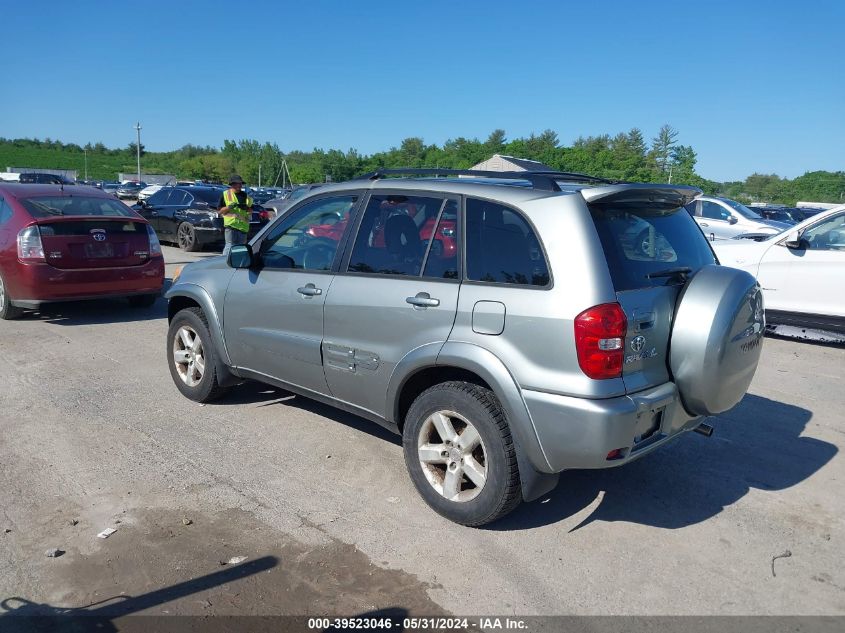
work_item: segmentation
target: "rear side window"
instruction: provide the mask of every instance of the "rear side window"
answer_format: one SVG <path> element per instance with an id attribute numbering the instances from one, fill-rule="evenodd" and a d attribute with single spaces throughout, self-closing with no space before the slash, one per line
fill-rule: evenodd
<path id="1" fill-rule="evenodd" d="M 526 220 L 517 212 L 500 204 L 469 198 L 466 204 L 466 247 L 467 279 L 475 281 L 540 286 L 547 286 L 550 281 L 549 268 L 537 237 Z"/>
<path id="2" fill-rule="evenodd" d="M 650 274 L 678 268 L 688 268 L 693 272 L 706 265 L 716 263 L 712 250 L 695 222 L 683 207 L 667 211 L 655 209 L 637 211 L 592 207 L 591 214 L 601 241 L 616 292 L 665 285 L 671 277 L 649 277 Z"/>
<path id="3" fill-rule="evenodd" d="M 0 197 L 0 225 L 7 223 L 12 217 L 12 209 L 4 199 L 3 197 Z"/>
<path id="4" fill-rule="evenodd" d="M 114 199 L 98 197 L 80 196 L 42 196 L 19 200 L 25 209 L 35 218 L 44 218 L 58 216 L 81 216 L 136 217 L 134 213 L 124 204 Z"/>
<path id="5" fill-rule="evenodd" d="M 347 270 L 351 272 L 419 276 L 425 262 L 425 275 L 440 278 L 457 278 L 457 200 L 411 195 L 390 195 L 371 195 L 359 228 Z"/>

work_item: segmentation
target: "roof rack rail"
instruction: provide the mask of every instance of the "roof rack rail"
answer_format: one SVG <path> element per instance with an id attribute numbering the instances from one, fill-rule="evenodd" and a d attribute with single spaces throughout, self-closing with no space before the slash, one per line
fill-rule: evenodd
<path id="1" fill-rule="evenodd" d="M 507 171 L 503 172 L 463 169 L 431 168 L 392 168 L 390 169 L 380 169 L 357 176 L 352 180 L 378 180 L 387 176 L 398 175 L 429 176 L 467 176 L 496 179 L 523 180 L 529 181 L 534 189 L 553 191 L 561 191 L 557 181 L 598 183 L 605 184 L 616 184 L 620 182 L 579 173 L 559 171 Z"/>

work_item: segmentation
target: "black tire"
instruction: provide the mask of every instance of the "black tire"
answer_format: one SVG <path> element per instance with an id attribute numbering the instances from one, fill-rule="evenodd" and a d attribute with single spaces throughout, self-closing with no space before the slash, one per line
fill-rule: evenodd
<path id="1" fill-rule="evenodd" d="M 0 278 L 0 319 L 5 320 L 12 320 L 18 318 L 23 314 L 24 310 L 14 306 L 11 303 L 12 300 L 6 289 L 7 287 L 1 275 Z"/>
<path id="2" fill-rule="evenodd" d="M 196 237 L 196 232 L 193 226 L 187 222 L 183 222 L 177 226 L 177 242 L 181 250 L 188 252 L 195 252 L 200 250 L 200 246 Z"/>
<path id="3" fill-rule="evenodd" d="M 131 307 L 141 308 L 150 307 L 155 303 L 159 296 L 158 294 L 148 294 L 144 295 L 138 295 L 127 297 L 128 302 Z"/>
<path id="4" fill-rule="evenodd" d="M 172 320 L 168 330 L 166 351 L 168 366 L 175 385 L 184 396 L 197 402 L 211 402 L 223 396 L 229 389 L 218 384 L 216 370 L 217 353 L 212 340 L 205 315 L 199 307 L 185 308 L 177 313 Z M 194 331 L 201 341 L 205 365 L 201 378 L 195 386 L 188 385 L 180 374 L 174 356 L 175 341 L 177 334 L 184 325 Z"/>
<path id="5" fill-rule="evenodd" d="M 515 447 L 504 412 L 495 395 L 489 390 L 474 384 L 460 381 L 452 381 L 435 385 L 419 395 L 410 408 L 403 429 L 403 445 L 406 464 L 411 478 L 419 493 L 430 507 L 447 519 L 466 526 L 481 526 L 497 520 L 514 510 L 523 501 Z M 451 411 L 471 422 L 481 439 L 487 478 L 476 496 L 466 501 L 452 501 L 435 489 L 423 468 L 418 455 L 418 439 L 429 417 L 440 411 Z M 461 486 L 472 485 L 469 478 L 464 475 Z M 449 466 L 443 466 L 444 473 Z"/>

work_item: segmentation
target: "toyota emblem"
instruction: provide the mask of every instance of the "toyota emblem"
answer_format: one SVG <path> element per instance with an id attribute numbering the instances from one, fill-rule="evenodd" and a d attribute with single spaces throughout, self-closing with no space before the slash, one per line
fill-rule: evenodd
<path id="1" fill-rule="evenodd" d="M 638 335 L 633 338 L 630 343 L 631 349 L 635 352 L 641 352 L 645 345 L 646 340 L 644 336 Z"/>
<path id="2" fill-rule="evenodd" d="M 107 234 L 98 232 L 93 234 L 93 239 L 97 241 L 105 241 L 106 239 L 106 235 Z"/>

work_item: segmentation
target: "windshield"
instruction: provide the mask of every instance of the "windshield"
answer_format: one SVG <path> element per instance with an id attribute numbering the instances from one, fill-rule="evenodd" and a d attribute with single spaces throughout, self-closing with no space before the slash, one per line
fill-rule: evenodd
<path id="1" fill-rule="evenodd" d="M 748 219 L 762 219 L 762 216 L 757 213 L 744 205 L 740 203 L 733 200 L 721 198 L 720 200 L 725 203 L 731 207 L 741 215 Z"/>
<path id="2" fill-rule="evenodd" d="M 43 218 L 57 216 L 135 217 L 134 213 L 124 204 L 111 198 L 78 196 L 45 196 L 19 200 L 33 218 Z"/>

